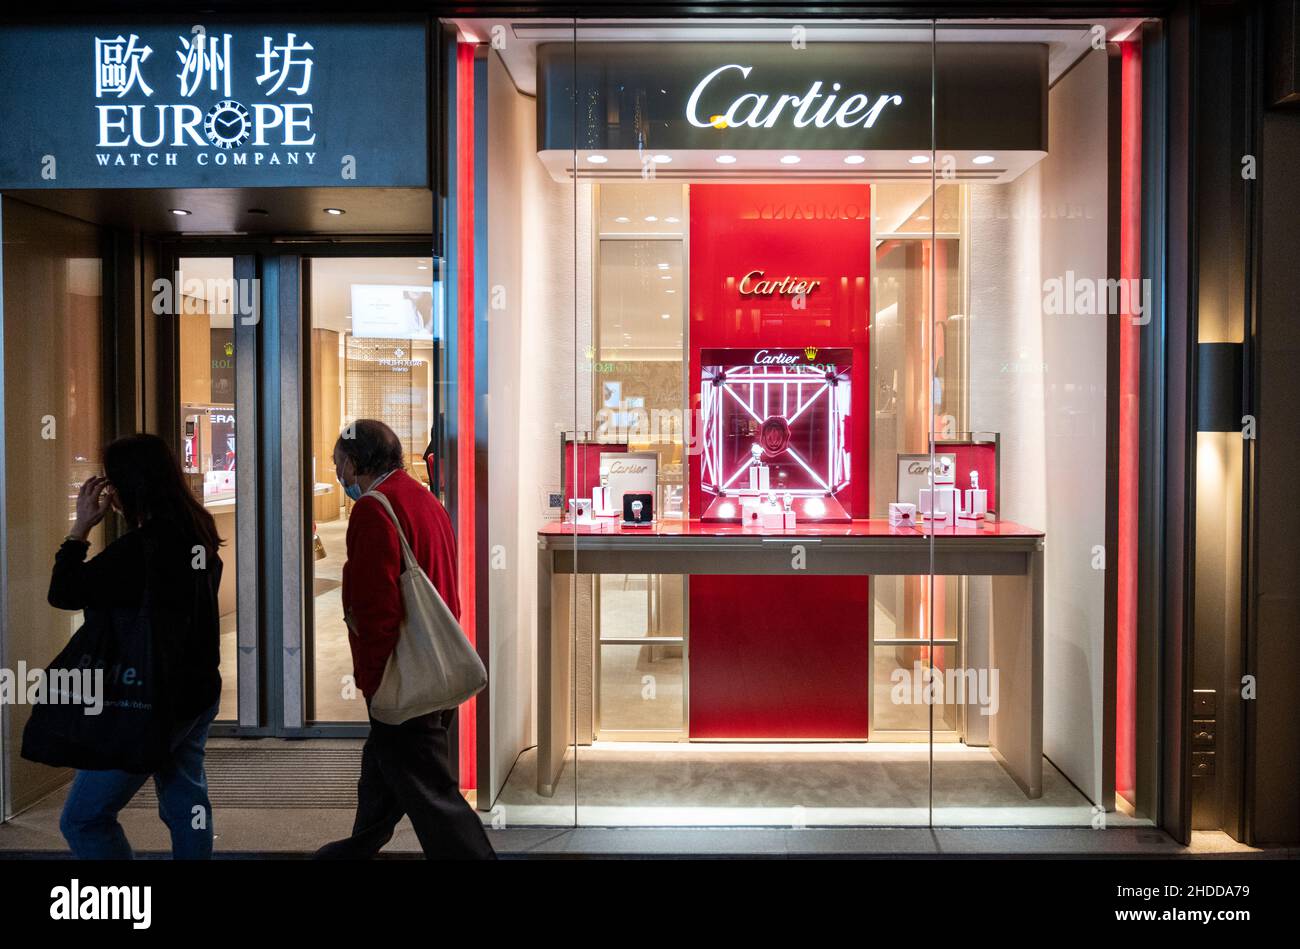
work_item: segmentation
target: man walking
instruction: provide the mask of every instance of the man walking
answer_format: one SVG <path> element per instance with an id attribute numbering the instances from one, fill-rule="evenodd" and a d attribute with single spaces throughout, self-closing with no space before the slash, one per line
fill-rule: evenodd
<path id="1" fill-rule="evenodd" d="M 401 543 L 391 519 L 376 499 L 362 497 L 369 491 L 381 492 L 389 502 L 414 555 L 452 613 L 459 619 L 455 541 L 448 513 L 430 491 L 405 471 L 403 447 L 397 435 L 381 421 L 362 419 L 343 431 L 334 448 L 336 475 L 354 504 L 346 534 L 347 559 L 343 571 L 342 596 L 356 683 L 369 703 L 381 684 L 386 666 L 397 644 L 403 612 L 399 580 L 403 567 Z M 357 812 L 351 836 L 320 848 L 315 857 L 339 859 L 372 858 L 390 839 L 403 814 L 409 816 L 427 859 L 495 859 L 495 854 L 477 814 L 460 794 L 457 777 L 450 771 L 448 738 L 455 708 L 419 716 L 395 726 L 370 718 L 370 733 L 363 750 Z"/>

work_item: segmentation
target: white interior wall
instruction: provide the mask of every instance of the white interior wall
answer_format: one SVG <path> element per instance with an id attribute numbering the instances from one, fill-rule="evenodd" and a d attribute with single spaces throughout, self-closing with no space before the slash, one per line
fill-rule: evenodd
<path id="1" fill-rule="evenodd" d="M 518 755 L 536 742 L 536 530 L 559 512 L 549 508 L 549 495 L 560 491 L 560 432 L 590 427 L 591 362 L 583 356 L 591 338 L 591 184 L 553 181 L 537 158 L 535 100 L 518 93 L 494 50 L 488 67 L 488 272 L 491 295 L 505 306 L 488 310 L 489 386 L 488 404 L 489 498 L 488 534 L 493 566 L 489 576 L 491 762 L 488 773 L 480 776 L 481 807 L 495 800 Z"/>
<path id="2" fill-rule="evenodd" d="M 1106 316 L 1044 314 L 1044 282 L 1073 272 L 1076 280 L 1105 278 L 1107 242 L 1107 57 L 1100 50 L 1085 58 L 1049 92 L 1049 157 L 1010 185 L 971 186 L 971 428 L 1002 432 L 1001 486 L 1003 517 L 1045 531 L 1044 749 L 1047 756 L 1093 801 L 1101 797 L 1104 618 L 1104 571 L 1094 568 L 1094 546 L 1105 544 Z"/>

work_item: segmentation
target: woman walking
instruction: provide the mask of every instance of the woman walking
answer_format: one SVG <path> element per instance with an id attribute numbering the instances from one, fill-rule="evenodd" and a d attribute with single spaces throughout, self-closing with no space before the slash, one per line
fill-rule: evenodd
<path id="1" fill-rule="evenodd" d="M 216 552 L 221 543 L 212 517 L 188 488 L 176 458 L 161 437 L 143 433 L 120 438 L 107 446 L 103 458 L 105 475 L 88 478 L 79 491 L 74 525 L 56 555 L 48 596 L 51 606 L 68 610 L 141 609 L 148 589 L 154 615 L 168 620 L 153 630 L 166 661 L 170 707 L 161 711 L 168 716 L 172 735 L 170 761 L 153 774 L 161 817 L 169 830 L 175 859 L 209 859 L 213 850 L 213 824 L 204 767 L 204 750 L 210 723 L 217 714 L 220 694 L 218 590 L 223 566 Z M 77 770 L 62 813 L 60 828 L 74 855 L 82 859 L 130 859 L 134 855 L 117 816 L 151 775 L 117 770 Z M 127 531 L 95 557 L 87 561 L 89 531 L 115 509 L 123 517 Z"/>

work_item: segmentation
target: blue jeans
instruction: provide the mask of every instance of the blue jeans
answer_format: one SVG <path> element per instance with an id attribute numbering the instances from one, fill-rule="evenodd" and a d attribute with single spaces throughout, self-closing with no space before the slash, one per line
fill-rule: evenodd
<path id="1" fill-rule="evenodd" d="M 204 751 L 210 725 L 218 710 L 218 703 L 192 721 L 178 728 L 180 739 L 173 752 L 171 765 L 153 775 L 158 799 L 160 817 L 169 828 L 174 859 L 211 859 L 213 847 L 213 822 L 204 767 Z M 150 776 L 117 770 L 87 771 L 78 770 L 61 814 L 60 829 L 77 859 L 133 859 L 133 851 L 118 820 L 118 815 Z"/>

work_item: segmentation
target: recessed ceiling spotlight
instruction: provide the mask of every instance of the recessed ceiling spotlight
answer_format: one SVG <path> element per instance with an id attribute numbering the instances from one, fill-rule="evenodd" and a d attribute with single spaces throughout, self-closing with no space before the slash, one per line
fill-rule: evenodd
<path id="1" fill-rule="evenodd" d="M 789 154 L 781 157 L 780 159 L 780 163 L 785 164 L 798 164 L 802 159 L 797 155 Z"/>
<path id="2" fill-rule="evenodd" d="M 666 320 L 671 319 L 671 314 L 669 313 L 662 313 L 660 318 Z"/>
<path id="3" fill-rule="evenodd" d="M 668 294 L 675 294 L 675 289 L 671 288 L 666 288 L 665 292 Z"/>
<path id="4" fill-rule="evenodd" d="M 187 216 L 191 214 L 190 210 L 178 208 L 173 208 L 169 210 L 173 215 L 180 216 Z"/>
<path id="5" fill-rule="evenodd" d="M 669 269 L 669 264 L 666 262 L 661 262 L 657 264 L 658 269 L 665 270 Z"/>
<path id="6" fill-rule="evenodd" d="M 603 164 L 609 160 L 606 156 L 599 154 L 593 154 L 588 156 L 587 157 L 587 162 L 594 164 Z"/>
<path id="7" fill-rule="evenodd" d="M 325 213 L 336 216 L 342 215 L 346 213 L 343 209 L 335 208 L 325 208 L 324 211 Z"/>
<path id="8" fill-rule="evenodd" d="M 720 155 L 715 158 L 715 162 L 722 164 L 731 164 L 737 162 L 736 156 L 727 154 Z"/>
<path id="9" fill-rule="evenodd" d="M 993 155 L 979 155 L 972 158 L 972 163 L 980 165 L 992 163 L 995 159 Z"/>
<path id="10" fill-rule="evenodd" d="M 423 271 L 427 271 L 429 269 L 428 265 L 424 264 L 417 265 L 417 270 Z"/>
<path id="11" fill-rule="evenodd" d="M 910 164 L 924 164 L 930 161 L 929 155 L 922 155 L 918 154 L 910 157 L 908 160 Z"/>
<path id="12" fill-rule="evenodd" d="M 653 223 L 658 221 L 657 216 L 649 215 L 650 216 L 645 216 L 643 220 L 648 223 Z"/>
<path id="13" fill-rule="evenodd" d="M 619 216 L 615 218 L 615 222 L 625 224 L 630 222 L 630 219 L 626 216 Z"/>
<path id="14" fill-rule="evenodd" d="M 663 154 L 657 154 L 653 156 L 653 161 L 658 164 L 664 164 L 669 163 L 673 160 L 669 155 Z"/>
<path id="15" fill-rule="evenodd" d="M 661 276 L 662 281 L 663 280 L 672 280 L 672 276 L 668 274 L 665 274 Z"/>
<path id="16" fill-rule="evenodd" d="M 854 154 L 852 155 L 848 155 L 843 159 L 844 163 L 854 165 L 865 163 L 865 156 Z"/>
<path id="17" fill-rule="evenodd" d="M 668 223 L 678 223 L 680 219 L 674 216 L 670 216 L 663 219 Z"/>

